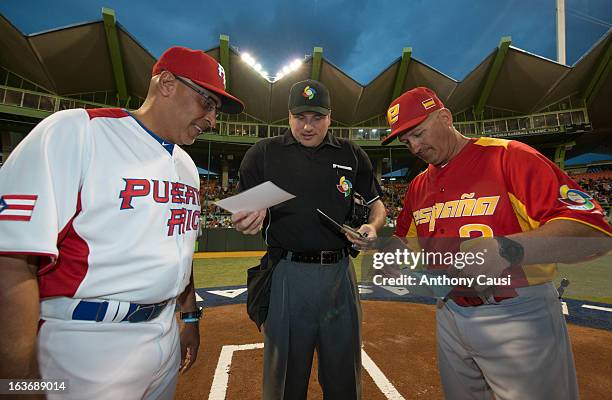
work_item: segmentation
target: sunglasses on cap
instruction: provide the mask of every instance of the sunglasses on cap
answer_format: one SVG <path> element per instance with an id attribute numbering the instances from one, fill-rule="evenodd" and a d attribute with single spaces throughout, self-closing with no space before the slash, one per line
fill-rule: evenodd
<path id="1" fill-rule="evenodd" d="M 196 85 L 189 80 L 180 76 L 174 75 L 177 80 L 187 86 L 205 99 L 204 108 L 206 112 L 214 112 L 215 116 L 218 117 L 220 113 L 220 109 L 221 105 L 213 98 L 209 92 L 202 88 Z"/>

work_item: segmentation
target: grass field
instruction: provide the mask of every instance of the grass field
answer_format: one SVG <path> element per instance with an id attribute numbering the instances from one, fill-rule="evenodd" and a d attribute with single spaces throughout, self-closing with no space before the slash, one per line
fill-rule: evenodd
<path id="1" fill-rule="evenodd" d="M 569 298 L 612 304 L 612 255 L 589 262 L 571 265 L 559 265 L 559 274 L 555 282 L 557 287 L 561 278 L 568 278 L 571 285 L 566 289 L 564 297 Z M 246 270 L 250 267 L 257 265 L 260 257 L 238 257 L 233 253 L 222 253 L 218 254 L 210 253 L 203 254 L 199 253 L 194 262 L 194 276 L 196 288 L 204 288 L 240 285 L 246 284 Z M 361 278 L 361 263 L 363 256 L 353 260 L 358 280 Z M 199 258 L 200 257 L 212 257 L 210 258 Z"/>

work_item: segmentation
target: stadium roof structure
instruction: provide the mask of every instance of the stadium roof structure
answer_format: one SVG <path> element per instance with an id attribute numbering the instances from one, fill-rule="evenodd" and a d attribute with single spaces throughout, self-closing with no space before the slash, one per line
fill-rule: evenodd
<path id="1" fill-rule="evenodd" d="M 481 119 L 486 107 L 517 115 L 535 114 L 570 96 L 584 100 L 594 129 L 609 132 L 612 128 L 612 115 L 609 111 L 612 103 L 612 77 L 610 73 L 612 53 L 612 30 L 610 30 L 575 64 L 570 67 L 511 46 L 511 38 L 502 38 L 499 45 L 460 82 L 411 57 L 411 48 L 405 48 L 403 54 L 365 86 L 361 85 L 322 56 L 322 48 L 308 56 L 299 68 L 275 82 L 270 82 L 241 60 L 239 52 L 229 45 L 229 38 L 222 34 L 219 46 L 206 51 L 226 66 L 229 92 L 245 101 L 247 114 L 264 123 L 277 123 L 287 118 L 287 98 L 291 84 L 315 76 L 327 86 L 332 94 L 334 124 L 342 126 L 359 126 L 385 114 L 388 104 L 401 93 L 416 86 L 429 86 L 455 114 L 468 110 L 474 119 Z M 12 72 L 57 95 L 70 96 L 75 94 L 107 91 L 115 92 L 120 103 L 131 97 L 145 97 L 155 57 L 115 20 L 114 11 L 104 8 L 102 20 L 68 26 L 26 36 L 0 14 L 0 65 Z"/>
<path id="2" fill-rule="evenodd" d="M 197 167 L 198 173 L 199 175 L 203 175 L 218 176 L 219 174 L 205 168 L 199 167 Z"/>
<path id="3" fill-rule="evenodd" d="M 398 178 L 407 176 L 408 172 L 409 172 L 409 168 L 405 167 L 406 168 L 401 168 L 394 171 L 383 174 L 382 173 L 382 178 Z"/>
<path id="4" fill-rule="evenodd" d="M 0 13 L 0 65 L 57 95 L 65 96 L 80 93 L 104 91 L 116 91 L 120 96 L 122 91 L 142 97 L 146 96 L 151 69 L 156 60 L 148 51 L 119 24 L 109 27 L 109 22 L 104 20 L 68 26 L 30 35 L 24 35 Z"/>
<path id="5" fill-rule="evenodd" d="M 612 163 L 612 154 L 598 153 L 586 153 L 579 156 L 574 157 L 570 159 L 566 160 L 565 165 L 568 166 L 573 166 L 595 164 L 608 164 Z"/>

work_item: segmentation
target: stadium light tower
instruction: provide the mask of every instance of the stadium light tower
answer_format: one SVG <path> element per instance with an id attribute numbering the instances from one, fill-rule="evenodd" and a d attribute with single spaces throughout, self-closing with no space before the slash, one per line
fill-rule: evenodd
<path id="1" fill-rule="evenodd" d="M 565 0 L 556 0 L 556 12 L 557 44 L 557 61 L 561 64 L 566 65 L 566 49 L 565 26 Z"/>
<path id="2" fill-rule="evenodd" d="M 303 63 L 303 59 L 294 59 L 292 62 L 282 67 L 276 74 L 273 81 L 275 82 L 282 78 L 284 76 L 300 68 L 300 67 Z"/>
<path id="3" fill-rule="evenodd" d="M 243 61 L 257 72 L 264 78 L 269 81 L 271 81 L 271 79 L 268 75 L 267 71 L 265 71 L 260 63 L 252 56 L 249 53 L 245 52 L 241 54 L 241 57 Z"/>

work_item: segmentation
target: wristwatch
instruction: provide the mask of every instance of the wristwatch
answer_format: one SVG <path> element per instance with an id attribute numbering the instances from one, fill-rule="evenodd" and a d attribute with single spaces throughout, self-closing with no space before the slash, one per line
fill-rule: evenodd
<path id="1" fill-rule="evenodd" d="M 511 266 L 515 266 L 521 264 L 524 258 L 524 249 L 521 244 L 506 237 L 495 237 L 499 245 L 499 255 L 503 258 L 510 262 Z"/>
<path id="2" fill-rule="evenodd" d="M 185 323 L 197 323 L 201 318 L 203 313 L 203 309 L 202 307 L 198 307 L 196 311 L 188 312 L 181 312 L 180 315 L 181 320 Z"/>

